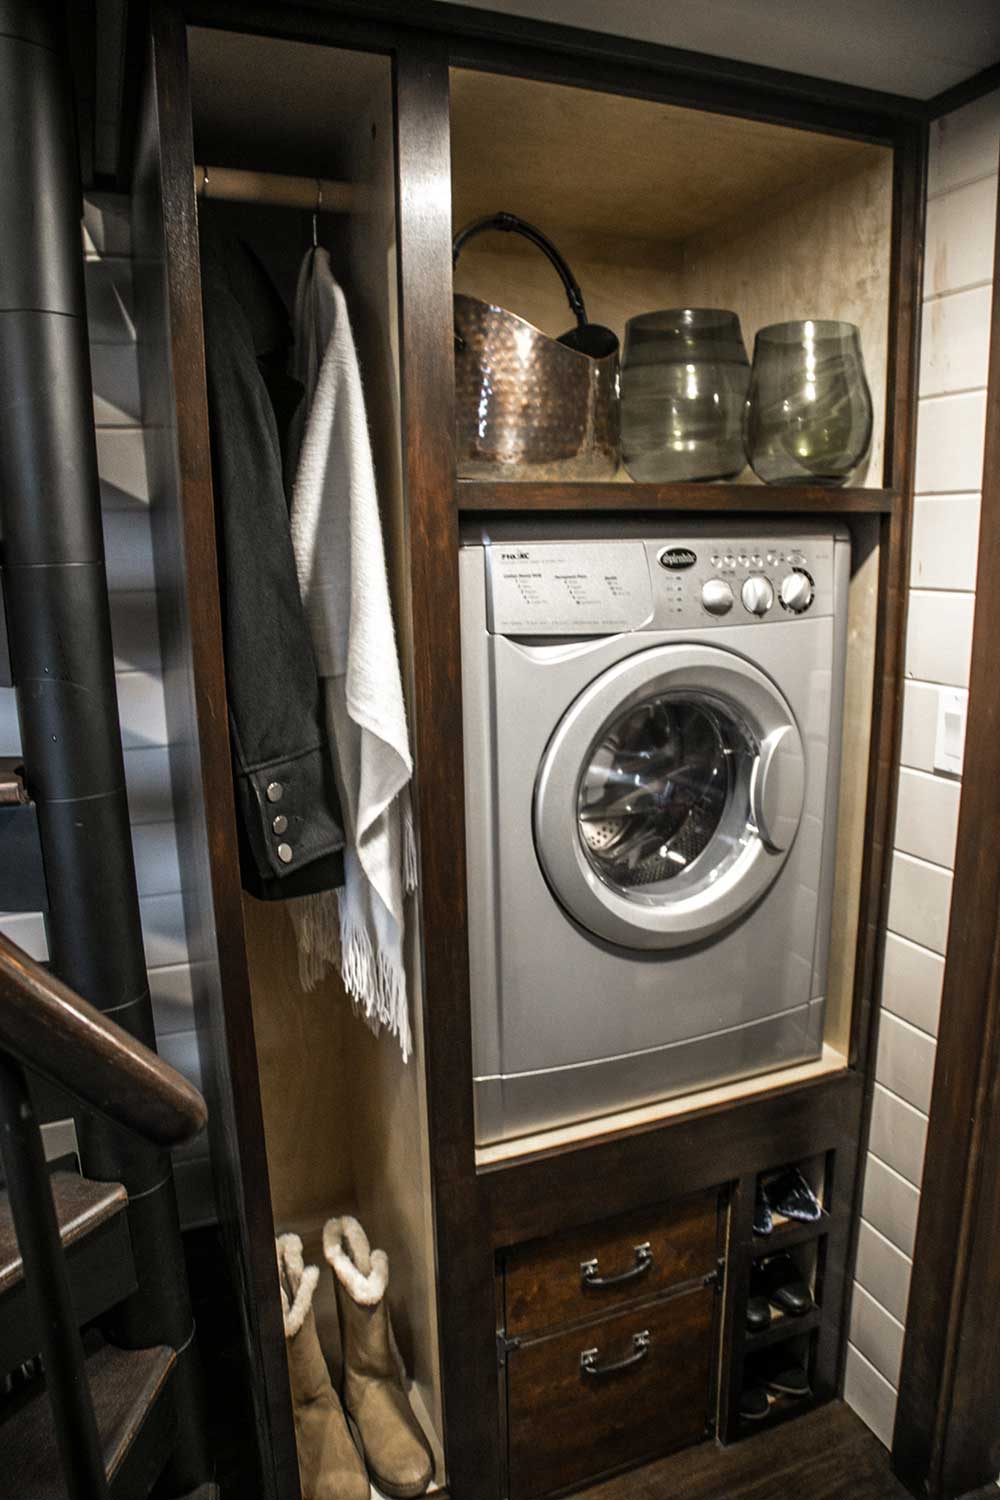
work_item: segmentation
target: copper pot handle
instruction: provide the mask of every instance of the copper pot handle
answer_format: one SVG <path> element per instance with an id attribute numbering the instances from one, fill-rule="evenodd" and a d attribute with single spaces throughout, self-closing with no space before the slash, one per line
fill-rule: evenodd
<path id="1" fill-rule="evenodd" d="M 501 212 L 474 220 L 457 233 L 453 242 L 453 266 L 457 263 L 461 250 L 470 239 L 484 232 L 497 231 L 518 233 L 542 250 L 558 273 L 563 283 L 571 310 L 581 328 L 588 322 L 582 292 L 568 265 L 552 242 L 537 228 L 511 213 Z"/>

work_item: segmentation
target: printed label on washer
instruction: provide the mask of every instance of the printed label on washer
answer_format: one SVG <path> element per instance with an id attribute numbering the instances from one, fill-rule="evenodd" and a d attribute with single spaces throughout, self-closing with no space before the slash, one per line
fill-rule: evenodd
<path id="1" fill-rule="evenodd" d="M 652 618 L 652 594 L 645 546 L 640 542 L 598 543 L 495 544 L 486 548 L 490 607 L 490 628 L 497 634 L 549 635 L 592 635 L 635 630 Z"/>

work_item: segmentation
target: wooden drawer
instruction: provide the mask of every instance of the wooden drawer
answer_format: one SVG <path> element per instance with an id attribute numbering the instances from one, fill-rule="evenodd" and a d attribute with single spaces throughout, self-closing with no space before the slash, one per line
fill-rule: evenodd
<path id="1" fill-rule="evenodd" d="M 701 1287 L 511 1349 L 508 1355 L 509 1500 L 525 1500 L 576 1485 L 593 1477 L 703 1438 L 710 1415 L 715 1291 L 712 1287 Z"/>
<path id="2" fill-rule="evenodd" d="M 593 1317 L 710 1273 L 716 1265 L 718 1193 L 714 1191 L 620 1218 L 510 1251 L 504 1260 L 506 1332 L 509 1338 Z"/>

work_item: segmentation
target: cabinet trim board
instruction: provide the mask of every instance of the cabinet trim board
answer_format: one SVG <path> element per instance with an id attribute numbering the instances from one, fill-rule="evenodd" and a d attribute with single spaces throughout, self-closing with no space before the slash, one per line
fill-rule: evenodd
<path id="1" fill-rule="evenodd" d="M 144 408 L 155 438 L 152 512 L 175 813 L 185 878 L 184 910 L 194 983 L 195 1017 L 208 1102 L 213 1176 L 233 1293 L 240 1312 L 256 1415 L 258 1476 L 265 1500 L 298 1500 L 299 1482 L 273 1240 L 273 1226 L 245 943 L 228 727 L 207 409 L 186 35 L 181 8 L 169 3 L 154 3 L 150 10 L 143 114 L 133 180 L 134 266 Z"/>

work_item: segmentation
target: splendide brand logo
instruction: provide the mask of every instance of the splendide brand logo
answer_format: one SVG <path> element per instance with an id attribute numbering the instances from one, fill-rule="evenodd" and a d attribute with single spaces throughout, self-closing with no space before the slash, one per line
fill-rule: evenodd
<path id="1" fill-rule="evenodd" d="M 685 570 L 695 565 L 698 556 L 690 549 L 677 547 L 664 550 L 659 556 L 659 564 L 666 569 L 673 571 Z"/>
<path id="2" fill-rule="evenodd" d="M 509 561 L 529 560 L 529 553 L 526 551 L 501 551 L 500 556 L 502 560 Z"/>

